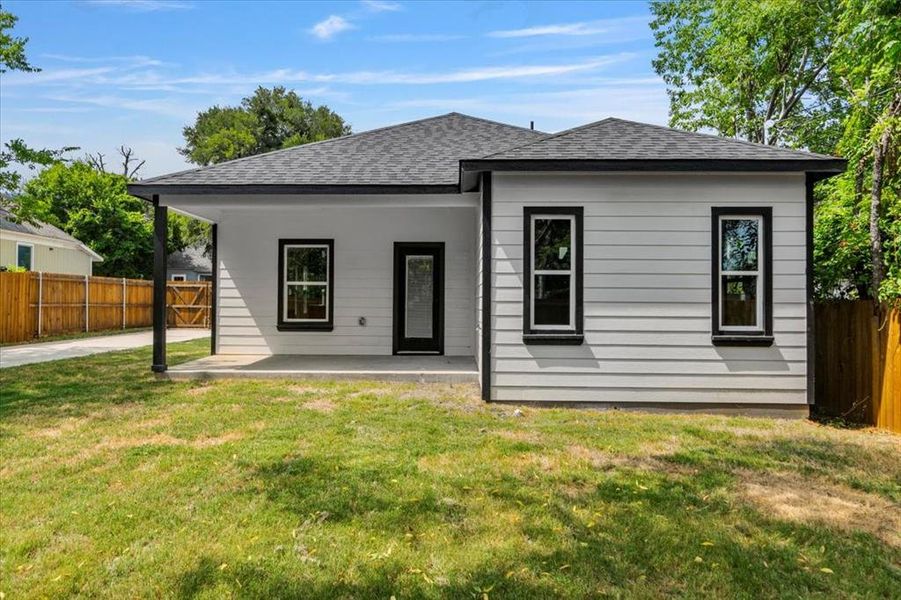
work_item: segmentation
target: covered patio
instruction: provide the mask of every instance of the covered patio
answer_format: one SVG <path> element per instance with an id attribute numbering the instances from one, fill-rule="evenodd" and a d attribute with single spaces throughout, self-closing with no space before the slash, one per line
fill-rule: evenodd
<path id="1" fill-rule="evenodd" d="M 172 380 L 204 380 L 230 378 L 364 379 L 369 380 L 460 383 L 478 382 L 478 371 L 474 358 L 465 356 L 406 355 L 370 356 L 355 355 L 339 356 L 307 355 L 232 355 L 218 354 L 170 367 L 158 376 Z"/>

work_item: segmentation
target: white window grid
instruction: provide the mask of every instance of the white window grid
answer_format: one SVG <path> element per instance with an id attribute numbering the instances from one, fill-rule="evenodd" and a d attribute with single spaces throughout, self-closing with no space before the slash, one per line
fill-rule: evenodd
<path id="1" fill-rule="evenodd" d="M 331 256 L 329 250 L 329 246 L 325 244 L 286 244 L 283 250 L 284 254 L 283 259 L 284 270 L 283 275 L 284 282 L 283 295 L 283 321 L 288 322 L 326 322 L 330 319 L 329 310 L 329 298 L 330 290 L 329 281 L 296 281 L 288 280 L 288 254 L 290 249 L 301 248 L 305 248 L 324 249 L 326 253 L 326 263 L 325 270 L 327 278 L 330 271 L 330 266 Z M 291 286 L 321 286 L 325 288 L 325 295 L 324 299 L 325 309 L 325 317 L 320 319 L 296 318 L 288 318 L 288 291 Z"/>
<path id="2" fill-rule="evenodd" d="M 759 215 L 726 215 L 719 218 L 719 256 L 717 257 L 718 283 L 720 289 L 719 300 L 719 327 L 721 331 L 744 332 L 758 332 L 763 331 L 764 315 L 764 282 L 763 271 L 765 247 L 764 242 L 763 217 Z M 723 230 L 723 221 L 744 221 L 749 220 L 757 221 L 757 270 L 723 270 L 722 265 L 724 249 Z M 722 322 L 725 308 L 726 292 L 723 278 L 727 276 L 756 276 L 756 312 L 754 325 L 723 325 Z"/>
<path id="3" fill-rule="evenodd" d="M 530 327 L 535 330 L 546 330 L 569 329 L 574 328 L 575 318 L 575 283 L 577 258 L 576 253 L 577 242 L 576 238 L 575 215 L 545 214 L 532 214 L 530 223 L 531 237 L 530 243 L 532 271 L 530 285 Z M 537 220 L 555 220 L 568 221 L 570 226 L 570 269 L 564 270 L 536 269 L 536 257 L 535 253 L 536 243 L 536 224 Z M 536 324 L 535 319 L 535 281 L 539 275 L 569 275 L 569 307 L 568 324 Z"/>

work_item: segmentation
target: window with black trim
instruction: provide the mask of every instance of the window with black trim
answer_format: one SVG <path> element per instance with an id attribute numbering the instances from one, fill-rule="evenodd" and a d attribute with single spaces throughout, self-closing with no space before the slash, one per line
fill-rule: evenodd
<path id="1" fill-rule="evenodd" d="M 332 330 L 334 321 L 333 309 L 334 305 L 334 239 L 279 239 L 278 330 Z"/>
<path id="2" fill-rule="evenodd" d="M 768 207 L 713 207 L 712 212 L 712 328 L 714 344 L 772 344 L 772 209 Z"/>
<path id="3" fill-rule="evenodd" d="M 34 261 L 34 245 L 32 244 L 17 242 L 16 249 L 17 263 L 16 261 L 17 267 L 25 269 L 32 272 L 34 269 L 33 265 Z"/>
<path id="4" fill-rule="evenodd" d="M 581 344 L 583 340 L 583 257 L 583 207 L 524 207 L 524 278 L 523 335 L 525 343 L 566 344 Z"/>

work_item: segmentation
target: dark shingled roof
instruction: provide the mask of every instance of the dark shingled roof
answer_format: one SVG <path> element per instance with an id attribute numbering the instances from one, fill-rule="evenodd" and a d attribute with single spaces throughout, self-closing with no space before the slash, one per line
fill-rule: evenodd
<path id="1" fill-rule="evenodd" d="M 303 145 L 140 181 L 136 185 L 220 185 L 241 184 L 280 185 L 456 185 L 459 180 L 459 160 L 478 157 L 539 139 L 547 134 L 531 130 L 455 113 L 444 115 Z"/>
<path id="2" fill-rule="evenodd" d="M 833 157 L 618 119 L 610 118 L 552 135 L 456 113 L 439 116 L 262 154 L 144 180 L 129 185 L 130 191 L 148 198 L 150 193 L 209 193 L 269 186 L 275 194 L 280 185 L 289 193 L 347 186 L 354 192 L 367 185 L 376 188 L 395 186 L 413 191 L 430 191 L 432 186 L 455 188 L 460 181 L 461 166 L 467 170 L 492 169 L 501 170 L 519 160 L 518 170 L 529 169 L 529 161 L 582 161 L 638 163 L 647 171 L 670 162 L 677 170 L 685 167 L 679 163 L 692 162 L 697 169 L 709 164 L 720 170 L 813 170 L 840 172 L 845 161 Z"/>
<path id="3" fill-rule="evenodd" d="M 22 233 L 60 240 L 76 244 L 82 244 L 82 242 L 53 225 L 42 222 L 38 222 L 35 224 L 23 221 L 19 222 L 14 220 L 14 216 L 8 210 L 0 208 L 0 230 Z"/>
<path id="4" fill-rule="evenodd" d="M 202 274 L 212 272 L 212 265 L 211 258 L 206 255 L 202 246 L 189 246 L 183 250 L 170 253 L 167 259 L 167 268 L 170 270 L 177 270 L 194 271 Z"/>
<path id="5" fill-rule="evenodd" d="M 546 136 L 539 140 L 482 157 L 487 160 L 688 160 L 692 159 L 741 160 L 834 160 L 833 157 L 754 143 L 712 135 L 689 132 L 615 118 L 608 118 L 600 121 Z"/>

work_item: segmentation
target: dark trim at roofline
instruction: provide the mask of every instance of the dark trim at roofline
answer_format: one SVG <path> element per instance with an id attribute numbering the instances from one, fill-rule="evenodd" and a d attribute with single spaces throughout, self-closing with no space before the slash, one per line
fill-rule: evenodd
<path id="1" fill-rule="evenodd" d="M 346 195 L 363 194 L 462 194 L 462 173 L 496 171 L 602 172 L 617 171 L 648 172 L 658 171 L 669 172 L 735 171 L 756 172 L 808 172 L 820 179 L 841 173 L 846 169 L 847 161 L 843 159 L 724 160 L 720 159 L 648 160 L 474 160 L 460 160 L 460 178 L 457 184 L 373 185 L 340 185 L 322 184 L 304 185 L 282 184 L 154 184 L 130 183 L 127 187 L 129 194 L 150 201 L 153 195 L 200 195 L 255 194 L 289 195 L 320 194 Z"/>
<path id="2" fill-rule="evenodd" d="M 196 184 L 148 184 L 134 183 L 127 186 L 129 194 L 148 200 L 155 194 L 162 195 L 214 195 L 237 194 L 268 194 L 279 195 L 302 194 L 431 194 L 460 193 L 459 184 L 388 185 L 321 185 L 243 184 L 216 185 Z"/>
<path id="3" fill-rule="evenodd" d="M 847 163 L 844 159 L 810 159 L 745 160 L 707 159 L 639 160 L 601 160 L 579 159 L 555 160 L 556 159 L 482 160 L 461 160 L 461 171 L 555 171 L 564 172 L 587 171 L 632 171 L 639 172 L 662 171 L 684 171 L 688 172 L 709 171 L 789 172 L 815 172 L 827 174 L 837 174 L 844 171 Z"/>

